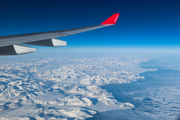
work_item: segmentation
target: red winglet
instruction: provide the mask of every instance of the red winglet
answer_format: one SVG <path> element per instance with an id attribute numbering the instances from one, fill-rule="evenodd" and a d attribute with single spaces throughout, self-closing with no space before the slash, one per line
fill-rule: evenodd
<path id="1" fill-rule="evenodd" d="M 114 25 L 116 22 L 120 14 L 118 13 L 116 13 L 114 14 L 102 23 L 100 24 L 103 25 Z"/>

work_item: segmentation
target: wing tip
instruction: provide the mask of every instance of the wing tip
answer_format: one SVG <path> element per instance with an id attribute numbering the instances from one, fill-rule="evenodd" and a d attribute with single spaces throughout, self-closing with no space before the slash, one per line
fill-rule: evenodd
<path id="1" fill-rule="evenodd" d="M 100 24 L 101 25 L 112 25 L 116 24 L 117 20 L 120 15 L 120 13 L 116 13 L 114 14 L 110 17 Z"/>

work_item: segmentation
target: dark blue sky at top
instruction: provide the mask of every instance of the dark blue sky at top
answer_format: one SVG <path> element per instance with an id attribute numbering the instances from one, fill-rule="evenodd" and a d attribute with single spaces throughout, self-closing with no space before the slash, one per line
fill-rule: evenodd
<path id="1" fill-rule="evenodd" d="M 67 41 L 69 45 L 97 45 L 95 46 L 102 45 L 180 45 L 180 0 L 0 0 L 0 36 L 7 35 L 29 33 L 49 31 L 82 27 L 94 25 L 98 25 L 113 14 L 116 13 L 120 13 L 120 16 L 118 20 L 116 25 L 96 30 L 65 37 L 60 39 Z"/>

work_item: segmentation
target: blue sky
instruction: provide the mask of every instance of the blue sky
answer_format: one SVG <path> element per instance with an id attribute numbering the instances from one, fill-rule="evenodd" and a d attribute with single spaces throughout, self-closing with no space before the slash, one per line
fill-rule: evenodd
<path id="1" fill-rule="evenodd" d="M 0 36 L 6 35 L 28 33 L 40 32 L 73 28 L 82 27 L 100 24 L 102 22 L 116 12 L 121 14 L 118 20 L 116 25 L 109 27 L 83 33 L 66 37 L 60 39 L 67 41 L 69 46 L 104 46 L 133 45 L 180 45 L 180 21 L 180 1 L 178 0 L 112 0 L 49 0 L 1 0 L 0 3 Z"/>

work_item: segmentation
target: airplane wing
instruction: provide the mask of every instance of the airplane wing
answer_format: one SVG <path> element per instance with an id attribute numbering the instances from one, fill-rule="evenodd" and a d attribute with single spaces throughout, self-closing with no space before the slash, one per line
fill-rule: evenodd
<path id="1" fill-rule="evenodd" d="M 57 38 L 71 35 L 84 32 L 101 28 L 113 25 L 115 24 L 120 14 L 118 13 L 116 13 L 114 14 L 102 23 L 99 25 L 92 26 L 79 28 L 63 30 L 53 31 L 36 33 L 24 34 L 16 35 L 4 36 L 0 36 L 0 55 L 16 55 L 29 53 L 38 51 L 36 49 L 36 48 L 29 47 L 21 44 L 26 44 L 44 46 L 54 47 L 61 46 L 66 46 L 66 42 L 61 40 L 55 39 Z"/>

